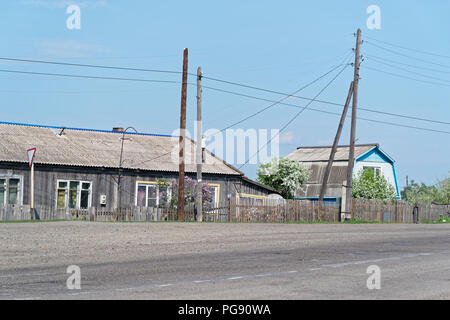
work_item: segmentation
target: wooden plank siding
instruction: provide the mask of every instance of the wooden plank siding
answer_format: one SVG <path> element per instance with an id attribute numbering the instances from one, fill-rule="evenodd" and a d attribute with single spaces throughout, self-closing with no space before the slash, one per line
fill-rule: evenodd
<path id="1" fill-rule="evenodd" d="M 107 199 L 105 209 L 110 209 L 115 208 L 118 201 L 116 177 L 117 179 L 118 169 L 61 166 L 55 165 L 51 166 L 47 165 L 35 164 L 35 204 L 48 207 L 56 207 L 57 180 L 66 180 L 87 181 L 92 183 L 91 196 L 91 207 L 101 207 L 100 202 L 100 195 L 106 195 Z M 136 183 L 139 181 L 156 181 L 163 178 L 169 182 L 178 180 L 178 174 L 169 172 L 157 172 L 137 170 L 128 170 L 126 169 L 122 171 L 121 184 L 121 201 L 122 207 L 128 208 L 136 205 Z M 227 198 L 228 194 L 234 196 L 238 193 L 246 193 L 258 195 L 267 195 L 272 192 L 258 185 L 243 181 L 241 176 L 213 174 L 203 174 L 203 182 L 210 184 L 215 184 L 219 185 L 219 197 L 221 202 Z M 23 201 L 19 204 L 24 205 L 30 204 L 30 169 L 26 164 L 20 163 L 10 163 L 0 162 L 0 175 L 17 175 L 21 177 L 23 184 L 23 188 L 21 191 L 23 195 Z M 193 179 L 197 179 L 194 174 L 188 173 L 186 175 Z M 172 194 L 177 191 L 172 190 Z"/>

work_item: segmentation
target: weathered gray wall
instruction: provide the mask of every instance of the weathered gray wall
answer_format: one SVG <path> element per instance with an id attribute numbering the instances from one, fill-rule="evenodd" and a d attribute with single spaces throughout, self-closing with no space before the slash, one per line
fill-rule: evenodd
<path id="1" fill-rule="evenodd" d="M 40 165 L 36 163 L 35 168 L 35 205 L 56 207 L 56 198 L 57 180 L 79 180 L 92 182 L 92 207 L 100 207 L 100 195 L 105 194 L 107 197 L 107 202 L 106 209 L 114 208 L 118 199 L 117 196 L 117 186 L 116 182 L 117 174 L 117 170 L 100 168 L 74 167 Z M 136 171 L 130 171 L 124 170 L 122 174 L 121 184 L 122 188 L 121 197 L 121 201 L 122 207 L 129 207 L 135 205 L 136 181 L 157 181 L 158 179 L 177 180 L 179 175 L 172 173 Z M 203 174 L 203 182 L 210 183 L 220 184 L 220 202 L 226 200 L 228 194 L 247 193 L 261 195 L 265 195 L 270 192 L 260 187 L 251 185 L 242 181 L 239 176 L 227 176 Z M 0 163 L 0 174 L 18 175 L 23 177 L 23 205 L 30 204 L 30 170 L 26 164 L 12 163 Z M 195 175 L 186 174 L 195 180 Z M 173 193 L 178 191 L 172 190 Z"/>

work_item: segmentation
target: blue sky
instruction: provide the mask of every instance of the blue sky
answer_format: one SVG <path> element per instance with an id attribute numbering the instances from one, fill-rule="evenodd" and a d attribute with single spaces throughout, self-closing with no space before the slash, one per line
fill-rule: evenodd
<path id="1" fill-rule="evenodd" d="M 420 50 L 450 56 L 450 44 L 448 40 L 450 3 L 446 1 L 233 1 L 166 1 L 84 0 L 78 1 L 46 0 L 4 0 L 2 4 L 0 28 L 0 56 L 43 59 L 80 63 L 110 65 L 181 71 L 183 47 L 189 48 L 189 71 L 193 72 L 201 65 L 205 75 L 284 92 L 292 92 L 341 63 L 355 45 L 354 31 L 360 26 L 364 38 L 369 37 Z M 7 121 L 101 129 L 134 126 L 138 131 L 169 134 L 179 126 L 180 84 L 170 84 L 62 78 L 0 73 L 0 94 L 2 98 L 2 121 Z M 450 59 L 384 46 L 393 50 L 434 63 L 412 60 L 364 43 L 361 50 L 362 54 L 414 65 L 425 69 L 403 68 L 426 75 L 421 76 L 380 64 L 368 58 L 362 63 L 359 96 L 359 105 L 382 111 L 393 112 L 450 122 Z M 358 120 L 357 143 L 378 142 L 385 151 L 396 160 L 398 179 L 402 187 L 406 178 L 432 183 L 448 174 L 450 154 L 449 135 Z M 286 155 L 300 145 L 330 145 L 340 117 L 306 110 L 281 135 L 280 155 Z M 221 129 L 268 105 L 264 102 L 204 89 L 203 95 L 204 127 Z M 179 81 L 182 77 L 175 75 L 54 66 L 3 61 L 0 67 L 4 69 L 103 76 L 140 78 Z M 243 129 L 254 128 L 276 129 L 283 126 L 299 109 L 279 105 L 238 126 Z M 348 67 L 319 98 L 344 103 L 353 69 Z M 359 111 L 360 117 L 449 131 L 449 125 L 422 122 Z M 232 86 L 205 80 L 203 84 L 277 101 L 282 96 Z M 81 30 L 68 30 L 66 8 L 73 3 L 81 7 Z M 366 26 L 368 5 L 378 5 L 381 10 L 381 30 L 369 30 Z M 188 86 L 187 127 L 192 132 L 196 112 L 195 87 Z M 330 80 L 331 76 L 300 92 L 301 96 L 312 97 Z M 438 83 L 424 83 L 380 73 L 368 68 L 376 69 Z M 341 109 L 335 106 L 313 103 L 310 107 L 340 113 Z M 340 144 L 349 144 L 349 121 L 346 122 Z M 256 178 L 256 165 L 247 165 L 242 169 L 249 177 Z M 291 98 L 286 102 L 304 105 L 304 101 Z"/>

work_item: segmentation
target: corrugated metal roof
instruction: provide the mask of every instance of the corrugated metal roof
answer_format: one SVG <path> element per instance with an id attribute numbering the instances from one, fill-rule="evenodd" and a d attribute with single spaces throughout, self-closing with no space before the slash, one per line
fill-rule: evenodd
<path id="1" fill-rule="evenodd" d="M 323 147 L 300 147 L 296 150 L 287 156 L 287 158 L 298 161 L 305 162 L 328 161 L 332 146 L 325 146 Z M 349 146 L 338 146 L 334 159 L 334 161 L 348 161 L 349 157 Z M 373 148 L 379 146 L 378 144 L 361 144 L 359 145 L 355 145 L 355 158 L 358 157 Z"/>
<path id="2" fill-rule="evenodd" d="M 33 147 L 37 148 L 35 163 L 40 164 L 49 164 L 75 166 L 119 168 L 122 132 L 116 132 L 101 130 L 81 129 L 10 123 L 0 122 L 0 161 L 19 162 L 27 162 L 26 150 Z M 123 152 L 123 168 L 144 170 L 178 172 L 178 137 L 161 135 L 125 133 Z M 243 175 L 240 171 L 206 151 L 206 160 L 203 166 L 203 172 L 216 174 Z M 186 172 L 196 172 L 195 151 L 195 144 L 191 139 L 186 139 L 185 155 L 186 159 Z M 63 128 L 63 134 L 59 135 Z"/>
<path id="3" fill-rule="evenodd" d="M 331 151 L 332 146 L 326 146 L 322 147 L 318 146 L 312 147 L 300 147 L 295 151 L 288 155 L 287 158 L 303 162 L 311 171 L 311 175 L 303 188 L 296 193 L 296 197 L 319 197 L 325 172 Z M 343 183 L 346 179 L 347 170 L 349 155 L 349 145 L 338 146 L 334 159 L 335 162 L 333 163 L 327 185 L 326 197 L 341 197 Z M 363 144 L 355 145 L 355 159 L 375 147 L 379 147 L 379 145 L 375 143 L 373 144 Z"/>

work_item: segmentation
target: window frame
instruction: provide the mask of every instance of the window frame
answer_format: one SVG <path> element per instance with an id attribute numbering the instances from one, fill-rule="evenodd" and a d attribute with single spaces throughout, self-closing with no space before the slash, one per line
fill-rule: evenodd
<path id="1" fill-rule="evenodd" d="M 24 187 L 24 179 L 23 175 L 9 174 L 0 174 L 0 179 L 5 180 L 5 181 L 4 201 L 1 205 L 23 205 Z M 17 186 L 18 190 L 18 194 L 17 198 L 18 200 L 16 204 L 10 204 L 9 201 L 9 190 L 10 192 L 9 181 L 11 179 L 18 179 L 19 181 L 18 185 Z"/>
<path id="2" fill-rule="evenodd" d="M 138 191 L 140 186 L 145 187 L 145 206 L 140 206 L 143 207 L 151 207 L 148 205 L 148 201 L 149 187 L 151 186 L 155 188 L 156 196 L 156 208 L 158 208 L 160 204 L 159 191 L 160 193 L 159 186 L 159 185 L 157 181 L 137 181 L 136 184 L 135 201 L 135 205 L 138 206 Z M 169 186 L 167 186 L 168 202 L 169 204 L 171 197 L 172 199 L 172 188 Z"/>
<path id="3" fill-rule="evenodd" d="M 380 166 L 375 166 L 365 165 L 367 166 L 363 166 L 363 171 L 367 170 L 365 169 L 369 169 L 373 170 L 374 177 L 380 176 L 382 175 L 382 171 Z M 378 174 L 377 172 L 378 170 Z"/>
<path id="4" fill-rule="evenodd" d="M 93 185 L 92 181 L 83 180 L 67 179 L 57 179 L 56 184 L 56 192 L 55 203 L 56 209 L 80 209 L 84 210 L 92 207 L 92 189 Z M 74 208 L 69 208 L 69 203 L 70 183 L 75 181 L 77 184 L 76 203 Z M 81 208 L 81 194 L 83 190 L 88 190 L 88 204 L 86 208 Z M 64 199 L 64 207 L 58 207 L 58 194 L 59 190 L 65 190 Z M 89 189 L 82 189 L 83 183 L 89 183 Z M 60 188 L 59 185 L 61 182 L 66 183 L 66 188 Z"/>
<path id="5" fill-rule="evenodd" d="M 215 203 L 211 204 L 213 205 L 213 208 L 217 208 L 219 206 L 220 200 L 220 184 L 218 183 L 208 183 L 206 184 L 210 187 L 214 187 L 215 199 L 216 200 Z"/>
<path id="6" fill-rule="evenodd" d="M 239 198 L 249 198 L 257 200 L 261 200 L 262 201 L 262 205 L 264 205 L 266 204 L 267 196 L 263 195 L 258 195 L 243 193 L 236 193 L 236 196 Z"/>

